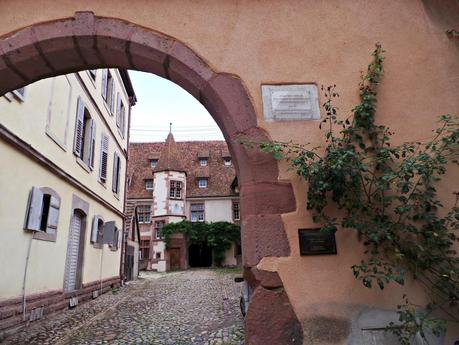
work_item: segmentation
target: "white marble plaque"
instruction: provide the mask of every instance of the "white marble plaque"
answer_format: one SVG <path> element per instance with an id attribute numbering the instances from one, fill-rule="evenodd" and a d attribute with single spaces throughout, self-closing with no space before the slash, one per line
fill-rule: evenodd
<path id="1" fill-rule="evenodd" d="M 316 120 L 320 119 L 320 112 L 317 85 L 313 84 L 296 84 L 294 85 L 262 85 L 262 91 L 264 118 L 268 121 L 303 120 Z"/>

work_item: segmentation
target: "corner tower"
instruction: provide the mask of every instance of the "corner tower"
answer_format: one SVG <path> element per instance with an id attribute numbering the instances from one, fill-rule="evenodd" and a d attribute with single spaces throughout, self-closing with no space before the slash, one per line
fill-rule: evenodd
<path id="1" fill-rule="evenodd" d="M 162 236 L 161 231 L 164 224 L 179 222 L 186 219 L 185 207 L 186 203 L 186 172 L 182 166 L 174 137 L 171 131 L 167 137 L 163 148 L 160 154 L 157 166 L 153 169 L 153 194 L 152 217 L 153 229 L 152 233 L 153 253 L 153 258 L 152 269 L 156 269 L 161 272 L 171 269 L 183 269 L 187 267 L 185 238 L 173 238 L 169 249 L 165 251 L 165 243 Z"/>

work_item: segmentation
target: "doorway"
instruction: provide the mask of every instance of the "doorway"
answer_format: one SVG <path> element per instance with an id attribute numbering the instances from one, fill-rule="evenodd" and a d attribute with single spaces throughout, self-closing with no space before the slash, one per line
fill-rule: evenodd
<path id="1" fill-rule="evenodd" d="M 79 289 L 81 278 L 82 264 L 81 255 L 83 251 L 84 243 L 84 238 L 83 238 L 85 222 L 85 214 L 79 210 L 75 210 L 71 220 L 70 232 L 68 241 L 66 262 L 64 278 L 64 292 L 71 292 Z"/>
<path id="2" fill-rule="evenodd" d="M 212 249 L 205 243 L 201 243 L 199 244 L 191 244 L 189 247 L 189 266 L 193 268 L 200 267 L 212 267 Z"/>

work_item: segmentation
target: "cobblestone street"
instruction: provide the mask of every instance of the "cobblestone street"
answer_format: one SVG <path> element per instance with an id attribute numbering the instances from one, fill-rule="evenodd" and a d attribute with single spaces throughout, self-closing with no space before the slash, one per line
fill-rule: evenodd
<path id="1" fill-rule="evenodd" d="M 173 345 L 202 344 L 215 344 L 236 345 L 243 344 L 243 321 L 239 308 L 239 296 L 242 286 L 234 282 L 234 271 L 200 269 L 164 274 L 150 273 L 144 274 L 141 279 L 113 292 L 109 292 L 90 302 L 80 305 L 76 308 L 40 321 L 36 322 L 15 335 L 5 339 L 4 344 L 141 344 L 169 344 Z"/>

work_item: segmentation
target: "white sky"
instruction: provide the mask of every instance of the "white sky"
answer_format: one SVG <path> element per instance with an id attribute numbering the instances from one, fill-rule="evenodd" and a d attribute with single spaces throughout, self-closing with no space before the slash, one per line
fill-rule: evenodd
<path id="1" fill-rule="evenodd" d="M 199 140 L 224 140 L 222 133 L 213 119 L 207 111 L 196 99 L 183 89 L 170 81 L 149 73 L 134 71 L 128 71 L 138 100 L 136 104 L 132 109 L 131 121 L 130 138 L 130 142 L 151 142 L 164 141 L 169 131 L 169 123 L 172 122 L 172 131 L 176 141 Z"/>

